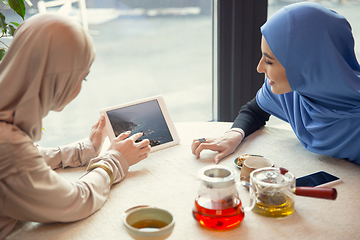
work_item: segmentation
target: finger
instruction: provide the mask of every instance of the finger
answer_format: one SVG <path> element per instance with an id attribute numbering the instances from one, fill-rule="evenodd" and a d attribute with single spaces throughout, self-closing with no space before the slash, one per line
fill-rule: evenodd
<path id="1" fill-rule="evenodd" d="M 107 131 L 105 130 L 106 122 L 105 117 L 106 116 L 102 115 L 101 116 L 99 127 L 98 129 L 101 131 L 102 131 L 103 136 L 104 140 L 107 135 Z"/>
<path id="2" fill-rule="evenodd" d="M 192 146 L 191 145 L 192 152 L 195 156 L 195 152 L 198 147 L 200 144 L 200 142 L 196 140 L 194 140 Z"/>
<path id="3" fill-rule="evenodd" d="M 143 148 L 149 146 L 150 142 L 148 139 L 144 139 L 138 143 L 136 144 L 141 148 Z"/>
<path id="4" fill-rule="evenodd" d="M 104 128 L 106 123 L 105 118 L 105 116 L 103 115 L 101 115 L 99 121 L 98 128 L 102 129 L 103 128 Z"/>
<path id="5" fill-rule="evenodd" d="M 121 133 L 116 139 L 120 141 L 121 141 L 128 137 L 131 133 L 131 131 L 126 131 L 128 132 Z"/>
<path id="6" fill-rule="evenodd" d="M 220 160 L 224 158 L 225 157 L 223 153 L 220 153 L 216 155 L 214 159 L 214 161 L 217 165 L 220 161 Z"/>
<path id="7" fill-rule="evenodd" d="M 201 143 L 197 149 L 195 150 L 195 154 L 198 159 L 200 155 L 200 152 L 205 149 L 211 150 L 214 151 L 221 151 L 221 150 L 217 144 L 209 143 Z"/>
<path id="8" fill-rule="evenodd" d="M 209 142 L 207 140 L 209 139 L 203 138 L 198 138 L 200 139 L 195 139 L 194 138 L 193 143 L 204 143 Z"/>
<path id="9" fill-rule="evenodd" d="M 193 142 L 193 144 L 197 142 L 199 143 L 198 139 L 194 139 Z"/>
<path id="10" fill-rule="evenodd" d="M 102 115 L 101 115 L 97 122 L 92 126 L 92 131 L 96 131 L 101 126 L 102 122 L 106 122 L 101 120 L 105 117 Z"/>
<path id="11" fill-rule="evenodd" d="M 139 161 L 146 159 L 148 157 L 148 153 L 146 153 L 139 156 Z"/>
<path id="12" fill-rule="evenodd" d="M 151 147 L 148 145 L 149 146 L 140 149 L 139 152 L 140 155 L 147 154 L 151 151 Z"/>
<path id="13" fill-rule="evenodd" d="M 198 147 L 202 144 L 209 143 L 213 143 L 213 139 L 211 138 L 203 138 L 201 139 L 197 139 L 193 140 L 192 147 L 191 145 L 192 151 L 192 152 L 195 156 L 197 154 L 195 153 Z M 203 141 L 200 141 L 201 140 Z"/>
<path id="14" fill-rule="evenodd" d="M 92 131 L 95 131 L 98 127 L 100 123 L 100 118 L 92 127 Z"/>
<path id="15" fill-rule="evenodd" d="M 199 144 L 197 148 L 195 150 L 194 154 L 198 160 L 199 156 L 200 158 L 200 154 L 204 148 L 203 144 Z"/>
<path id="16" fill-rule="evenodd" d="M 138 133 L 137 133 L 131 136 L 130 138 L 135 141 L 144 135 L 142 134 L 144 133 L 140 132 Z"/>
<path id="17" fill-rule="evenodd" d="M 232 152 L 227 149 L 223 151 L 219 151 L 219 152 L 215 157 L 215 162 L 216 164 L 220 162 L 220 160 L 221 160 L 226 157 L 230 155 Z"/>

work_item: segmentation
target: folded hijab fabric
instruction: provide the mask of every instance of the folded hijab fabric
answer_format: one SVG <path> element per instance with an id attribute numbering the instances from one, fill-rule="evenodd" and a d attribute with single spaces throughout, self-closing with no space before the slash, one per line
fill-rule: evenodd
<path id="1" fill-rule="evenodd" d="M 38 141 L 41 136 L 42 124 L 42 119 L 47 115 L 49 111 L 63 107 L 69 97 L 73 92 L 76 85 L 86 76 L 95 57 L 95 52 L 91 38 L 84 30 L 79 23 L 73 21 L 65 17 L 50 13 L 35 15 L 20 25 L 16 31 L 9 50 L 0 64 L 0 120 L 15 125 L 30 136 L 34 141 Z"/>
<path id="2" fill-rule="evenodd" d="M 292 92 L 278 95 L 272 93 L 267 79 L 257 94 L 257 102 L 263 110 L 289 123 L 300 141 L 307 149 L 313 152 L 334 157 L 345 158 L 360 164 L 360 67 L 354 52 L 354 41 L 350 25 L 344 17 L 329 9 L 319 4 L 306 2 L 307 3 L 295 3 L 281 9 L 261 27 L 261 31 L 274 55 L 284 67 Z"/>

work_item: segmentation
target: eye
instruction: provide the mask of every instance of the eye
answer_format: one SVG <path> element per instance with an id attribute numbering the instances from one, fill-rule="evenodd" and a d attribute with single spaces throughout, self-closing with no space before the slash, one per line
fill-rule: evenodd
<path id="1" fill-rule="evenodd" d="M 268 61 L 268 60 L 265 59 L 265 63 L 269 65 L 273 64 L 273 63 Z"/>

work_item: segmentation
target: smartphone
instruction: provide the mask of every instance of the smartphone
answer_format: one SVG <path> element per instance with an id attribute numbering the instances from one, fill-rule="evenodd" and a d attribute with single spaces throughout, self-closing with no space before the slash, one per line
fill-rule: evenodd
<path id="1" fill-rule="evenodd" d="M 319 171 L 314 173 L 297 178 L 296 179 L 296 186 L 317 187 L 319 186 L 324 187 L 340 182 L 341 182 L 341 179 L 338 177 L 328 173 L 324 171 Z"/>

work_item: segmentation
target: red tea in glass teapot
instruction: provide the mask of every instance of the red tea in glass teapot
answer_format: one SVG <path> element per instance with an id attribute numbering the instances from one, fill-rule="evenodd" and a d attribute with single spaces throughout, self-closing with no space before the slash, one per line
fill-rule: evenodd
<path id="1" fill-rule="evenodd" d="M 207 228 L 222 230 L 234 227 L 240 224 L 244 217 L 244 212 L 252 209 L 255 203 L 253 200 L 251 206 L 244 209 L 243 207 L 236 188 L 235 178 L 235 174 L 233 170 L 224 166 L 217 165 L 213 165 L 204 168 L 199 171 L 199 177 L 202 181 L 198 194 L 198 196 L 195 200 L 195 205 L 193 211 L 194 218 L 203 226 Z"/>

